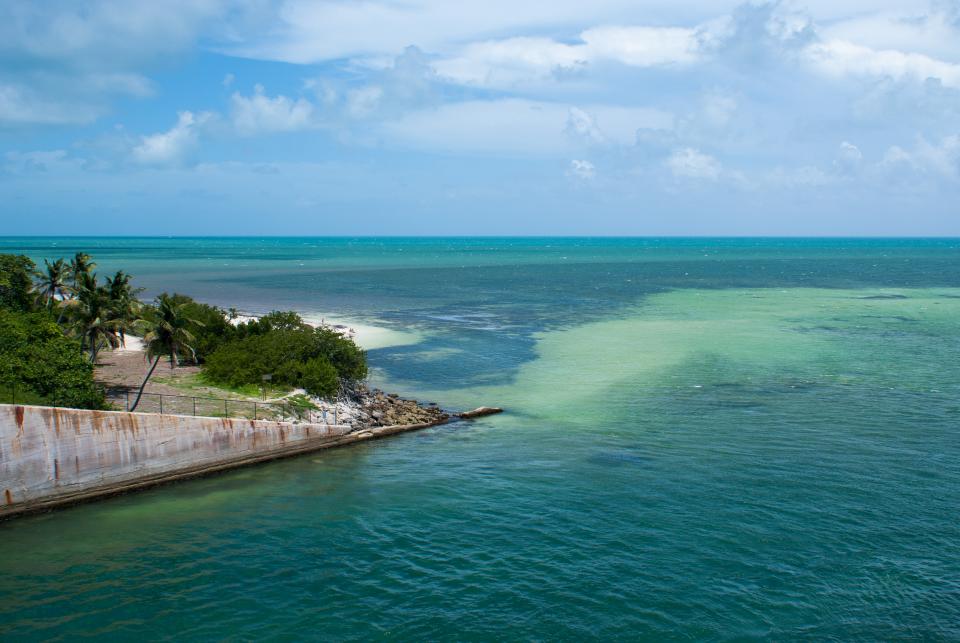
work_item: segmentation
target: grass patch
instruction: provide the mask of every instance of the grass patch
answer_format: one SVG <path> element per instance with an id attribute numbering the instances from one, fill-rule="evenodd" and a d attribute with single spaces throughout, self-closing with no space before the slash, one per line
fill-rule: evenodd
<path id="1" fill-rule="evenodd" d="M 262 390 L 260 386 L 252 384 L 232 387 L 209 381 L 202 372 L 179 375 L 154 376 L 153 380 L 192 395 L 217 397 L 238 398 L 257 400 L 262 398 Z M 275 398 L 283 396 L 289 393 L 291 389 L 284 387 L 267 386 L 266 391 L 266 398 Z"/>

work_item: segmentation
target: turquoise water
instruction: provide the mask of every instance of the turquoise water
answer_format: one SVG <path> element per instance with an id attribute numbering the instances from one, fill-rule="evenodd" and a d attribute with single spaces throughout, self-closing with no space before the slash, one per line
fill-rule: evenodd
<path id="1" fill-rule="evenodd" d="M 252 312 L 286 308 L 397 329 L 409 339 L 369 352 L 377 384 L 453 407 L 505 405 L 508 414 L 225 474 L 0 525 L 7 553 L 0 561 L 0 634 L 5 638 L 133 637 L 147 631 L 151 638 L 482 639 L 959 639 L 960 618 L 960 240 L 541 239 L 5 239 L 0 248 L 46 258 L 84 249 L 105 269 L 127 268 L 150 295 L 166 288 Z"/>

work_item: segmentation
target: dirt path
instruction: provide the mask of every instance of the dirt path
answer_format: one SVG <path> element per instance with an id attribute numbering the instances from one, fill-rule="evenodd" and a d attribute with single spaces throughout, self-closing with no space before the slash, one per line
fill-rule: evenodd
<path id="1" fill-rule="evenodd" d="M 109 394 L 115 395 L 138 390 L 149 369 L 150 365 L 141 351 L 126 350 L 128 351 L 105 351 L 101 353 L 95 369 L 95 379 L 106 387 Z M 162 360 L 156 369 L 147 387 L 147 391 L 168 395 L 183 395 L 183 390 L 164 383 L 156 379 L 178 378 L 199 373 L 200 369 L 195 366 L 181 366 L 171 369 L 167 360 Z"/>

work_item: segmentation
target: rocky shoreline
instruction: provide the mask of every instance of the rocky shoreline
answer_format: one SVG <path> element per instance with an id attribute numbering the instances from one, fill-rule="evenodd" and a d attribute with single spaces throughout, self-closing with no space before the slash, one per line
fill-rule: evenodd
<path id="1" fill-rule="evenodd" d="M 495 414 L 501 413 L 503 408 L 482 406 L 469 411 L 459 412 L 448 412 L 432 402 L 426 403 L 411 399 L 403 398 L 394 393 L 387 393 L 378 389 L 371 390 L 364 385 L 360 385 L 348 394 L 342 395 L 337 402 L 315 401 L 319 409 L 326 412 L 327 421 L 332 421 L 331 416 L 340 424 L 349 426 L 355 431 L 391 426 L 428 425 L 440 424 L 453 419 L 469 420 Z"/>
<path id="2" fill-rule="evenodd" d="M 350 426 L 356 430 L 367 429 L 384 426 L 423 424 L 438 424 L 446 421 L 455 415 L 443 410 L 434 403 L 423 403 L 416 400 L 403 398 L 394 393 L 387 393 L 378 389 L 370 389 L 363 385 L 343 395 L 335 402 L 314 400 L 320 411 L 326 411 L 328 419 L 332 413 L 338 423 Z"/>

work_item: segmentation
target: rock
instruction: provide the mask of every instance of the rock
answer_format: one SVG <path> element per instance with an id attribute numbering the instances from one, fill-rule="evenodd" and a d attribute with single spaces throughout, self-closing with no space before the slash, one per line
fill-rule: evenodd
<path id="1" fill-rule="evenodd" d="M 489 407 L 483 406 L 470 411 L 463 412 L 457 415 L 463 419 L 470 419 L 501 413 L 503 412 L 503 409 L 496 407 Z"/>

